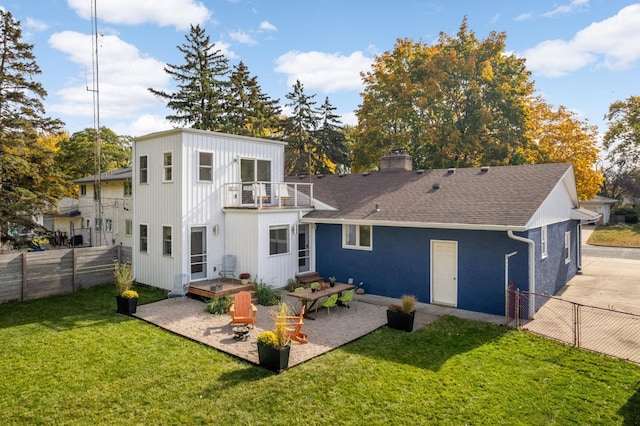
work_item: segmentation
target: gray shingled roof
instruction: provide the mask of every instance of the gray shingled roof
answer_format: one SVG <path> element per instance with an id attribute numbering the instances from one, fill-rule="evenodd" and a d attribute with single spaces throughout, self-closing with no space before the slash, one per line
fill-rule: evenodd
<path id="1" fill-rule="evenodd" d="M 491 167 L 486 172 L 479 168 L 456 169 L 452 174 L 446 169 L 420 171 L 388 170 L 366 174 L 332 175 L 305 177 L 292 177 L 287 180 L 310 182 L 314 183 L 314 198 L 337 210 L 314 210 L 304 217 L 316 222 L 353 221 L 392 222 L 424 224 L 450 224 L 524 227 L 553 189 L 568 172 L 573 173 L 571 164 L 549 164 Z M 434 185 L 440 183 L 440 189 L 434 189 Z"/>
<path id="2" fill-rule="evenodd" d="M 113 171 L 105 172 L 100 174 L 100 180 L 103 181 L 131 180 L 132 176 L 132 170 L 131 166 L 126 168 L 121 168 Z M 93 183 L 95 179 L 96 175 L 88 176 L 74 180 L 73 183 Z"/>

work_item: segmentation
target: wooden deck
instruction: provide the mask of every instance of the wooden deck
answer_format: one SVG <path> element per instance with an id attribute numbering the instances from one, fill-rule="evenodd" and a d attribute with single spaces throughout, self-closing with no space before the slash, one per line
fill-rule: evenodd
<path id="1" fill-rule="evenodd" d="M 230 295 L 234 294 L 241 291 L 247 291 L 253 294 L 255 290 L 255 284 L 249 283 L 245 285 L 238 279 L 224 278 L 218 279 L 194 282 L 190 283 L 189 290 L 189 294 L 198 296 L 209 299 Z"/>

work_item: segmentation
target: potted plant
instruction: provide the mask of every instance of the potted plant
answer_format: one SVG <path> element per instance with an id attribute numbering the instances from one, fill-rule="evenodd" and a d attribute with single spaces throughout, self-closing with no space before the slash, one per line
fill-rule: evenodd
<path id="1" fill-rule="evenodd" d="M 331 276 L 329 277 L 330 287 L 334 287 L 336 282 L 336 280 L 335 276 Z"/>
<path id="2" fill-rule="evenodd" d="M 264 331 L 258 335 L 257 340 L 259 364 L 267 369 L 278 373 L 288 368 L 290 349 L 290 338 L 287 332 L 286 323 L 275 320 L 275 331 Z M 285 302 L 280 302 L 274 313 L 275 318 L 291 315 L 289 307 Z"/>
<path id="3" fill-rule="evenodd" d="M 412 295 L 403 295 L 401 299 L 401 305 L 394 304 L 390 305 L 387 310 L 388 327 L 396 329 L 411 332 L 413 328 L 415 313 L 415 306 L 417 299 Z"/>
<path id="4" fill-rule="evenodd" d="M 248 283 L 251 276 L 249 273 L 244 272 L 239 275 L 239 279 L 240 279 L 243 285 L 249 284 Z"/>
<path id="5" fill-rule="evenodd" d="M 128 263 L 115 262 L 114 269 L 114 276 L 117 293 L 116 295 L 117 307 L 117 312 L 123 314 L 130 315 L 136 312 L 138 299 L 139 296 L 137 292 L 131 289 L 133 282 L 133 274 L 131 265 Z"/>

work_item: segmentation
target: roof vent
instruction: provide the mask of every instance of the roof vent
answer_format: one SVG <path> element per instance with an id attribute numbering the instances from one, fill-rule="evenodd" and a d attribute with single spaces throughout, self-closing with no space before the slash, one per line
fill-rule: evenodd
<path id="1" fill-rule="evenodd" d="M 481 168 L 481 172 L 484 173 L 490 172 L 489 171 L 490 167 L 488 166 L 482 166 Z"/>
<path id="2" fill-rule="evenodd" d="M 434 182 L 436 183 L 433 183 L 432 187 L 435 191 L 436 190 L 441 188 L 441 183 L 439 182 Z"/>
<path id="3" fill-rule="evenodd" d="M 448 174 L 454 174 L 456 169 L 454 168 L 449 168 L 447 171 Z"/>

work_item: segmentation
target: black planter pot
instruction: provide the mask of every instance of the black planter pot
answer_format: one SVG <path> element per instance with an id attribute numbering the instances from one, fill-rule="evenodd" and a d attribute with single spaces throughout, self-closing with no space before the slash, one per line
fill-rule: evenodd
<path id="1" fill-rule="evenodd" d="M 388 325 L 390 328 L 411 332 L 413 328 L 415 314 L 415 310 L 409 313 L 405 313 L 401 311 L 387 309 L 387 315 Z"/>
<path id="2" fill-rule="evenodd" d="M 258 343 L 258 353 L 260 365 L 267 369 L 278 373 L 288 368 L 290 349 L 290 345 L 280 349 L 272 346 L 265 345 L 259 342 Z"/>
<path id="3" fill-rule="evenodd" d="M 116 296 L 117 304 L 117 312 L 122 314 L 129 315 L 136 313 L 138 298 L 124 298 L 120 296 Z"/>

